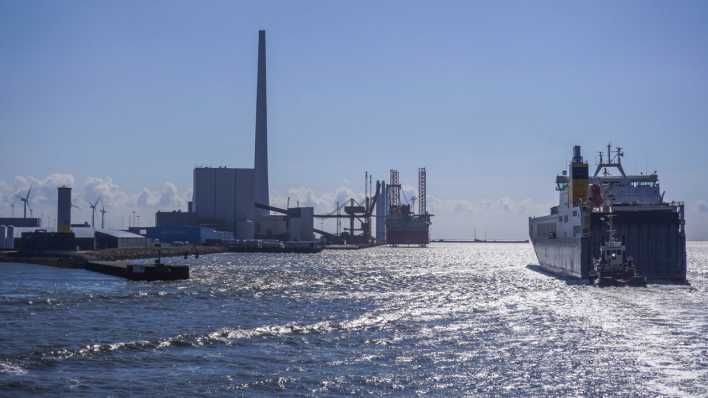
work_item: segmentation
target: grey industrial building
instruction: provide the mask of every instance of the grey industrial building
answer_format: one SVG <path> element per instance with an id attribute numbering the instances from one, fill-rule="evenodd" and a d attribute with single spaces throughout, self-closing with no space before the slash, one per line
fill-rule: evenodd
<path id="1" fill-rule="evenodd" d="M 129 232 L 117 230 L 105 230 L 95 231 L 95 245 L 97 249 L 118 248 L 145 248 L 147 245 L 147 239 L 143 236 Z"/>
<path id="2" fill-rule="evenodd" d="M 236 239 L 253 239 L 256 229 L 256 215 L 266 215 L 268 212 L 254 207 L 255 202 L 268 204 L 269 199 L 268 188 L 266 75 L 265 40 L 265 31 L 259 31 L 256 121 L 254 168 L 198 167 L 193 170 L 193 197 L 186 212 L 157 212 L 156 217 L 156 227 L 176 227 L 180 226 L 207 227 L 232 232 Z"/>
<path id="3" fill-rule="evenodd" d="M 244 229 L 242 224 L 252 222 L 255 213 L 254 200 L 254 181 L 255 173 L 254 169 L 234 168 L 203 168 L 194 168 L 194 181 L 192 210 L 201 225 L 208 225 L 218 229 L 234 232 L 238 238 L 247 239 L 253 236 L 239 236 Z"/>
<path id="4" fill-rule="evenodd" d="M 195 213 L 191 211 L 191 201 L 190 204 L 190 211 L 186 212 L 180 211 L 158 211 L 156 214 L 156 226 L 197 226 L 200 224 Z"/>

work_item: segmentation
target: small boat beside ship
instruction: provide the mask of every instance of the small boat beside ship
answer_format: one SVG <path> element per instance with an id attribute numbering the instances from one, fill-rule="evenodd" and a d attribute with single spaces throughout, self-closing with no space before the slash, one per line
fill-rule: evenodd
<path id="1" fill-rule="evenodd" d="M 593 267 L 589 274 L 590 282 L 599 287 L 612 286 L 637 286 L 646 287 L 647 282 L 645 277 L 640 274 L 632 256 L 627 255 L 625 246 L 623 242 L 617 239 L 613 223 L 613 214 L 607 214 L 608 236 L 608 240 L 601 245 L 599 257 L 593 259 Z"/>

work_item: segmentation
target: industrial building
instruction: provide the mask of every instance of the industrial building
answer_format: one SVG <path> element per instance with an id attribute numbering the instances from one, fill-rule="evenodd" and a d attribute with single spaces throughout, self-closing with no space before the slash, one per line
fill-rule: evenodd
<path id="1" fill-rule="evenodd" d="M 285 241 L 314 241 L 314 207 L 299 207 L 284 209 L 260 204 L 256 204 L 256 208 L 277 213 L 277 215 L 262 215 L 256 217 L 256 226 L 255 237 L 258 239 L 275 239 Z"/>
<path id="2" fill-rule="evenodd" d="M 75 249 L 80 250 L 95 250 L 95 229 L 86 223 L 87 224 L 77 224 L 71 225 L 71 233 L 73 233 L 75 237 Z"/>
<path id="3" fill-rule="evenodd" d="M 10 250 L 14 249 L 14 240 L 15 242 L 14 233 L 14 225 L 0 225 L 0 250 Z"/>
<path id="4" fill-rule="evenodd" d="M 198 226 L 199 224 L 198 219 L 196 214 L 190 210 L 188 212 L 178 211 L 158 211 L 156 214 L 156 220 L 155 224 L 158 226 Z M 191 206 L 191 202 L 189 201 L 191 210 Z"/>
<path id="5" fill-rule="evenodd" d="M 95 232 L 95 245 L 96 249 L 121 248 L 143 248 L 147 247 L 147 239 L 143 236 L 129 232 L 118 230 L 107 230 L 106 229 Z"/>
<path id="6" fill-rule="evenodd" d="M 8 217 L 6 218 L 0 218 L 0 225 L 19 227 L 30 228 L 40 228 L 40 218 L 30 218 Z"/>
<path id="7" fill-rule="evenodd" d="M 239 223 L 252 222 L 255 213 L 254 202 L 255 187 L 254 183 L 255 173 L 254 169 L 224 168 L 194 168 L 194 184 L 192 209 L 200 225 L 208 225 L 218 229 L 230 231 L 238 235 L 244 229 L 239 227 Z M 237 236 L 242 239 L 249 239 L 253 236 Z"/>
<path id="8" fill-rule="evenodd" d="M 313 221 L 314 211 L 314 207 L 300 207 L 296 208 L 292 208 L 288 209 L 287 217 L 288 223 L 287 221 L 288 240 L 293 241 L 310 241 L 314 240 L 314 225 Z"/>
<path id="9" fill-rule="evenodd" d="M 143 236 L 151 240 L 159 241 L 165 243 L 173 243 L 178 242 L 194 244 L 204 244 L 212 242 L 219 242 L 230 241 L 234 239 L 234 232 L 216 230 L 201 226 L 162 225 L 154 227 L 141 227 L 131 228 L 130 231 Z"/>
<path id="10" fill-rule="evenodd" d="M 159 228 L 168 227 L 206 227 L 232 233 L 236 239 L 252 239 L 257 235 L 269 235 L 288 236 L 287 226 L 283 231 L 277 219 L 268 219 L 269 215 L 267 210 L 255 207 L 256 203 L 269 205 L 267 129 L 267 104 L 266 53 L 265 30 L 259 31 L 255 136 L 254 168 L 202 167 L 198 167 L 193 170 L 193 197 L 186 212 L 175 211 L 169 212 L 157 212 L 155 225 Z M 307 236 L 307 222 L 302 222 L 292 233 L 296 237 Z M 259 221 L 265 223 L 259 227 Z"/>
<path id="11" fill-rule="evenodd" d="M 23 232 L 21 235 L 21 239 L 16 240 L 16 249 L 25 252 L 60 251 L 71 251 L 76 250 L 76 242 L 75 235 L 71 232 L 57 232 L 36 231 L 32 232 Z"/>

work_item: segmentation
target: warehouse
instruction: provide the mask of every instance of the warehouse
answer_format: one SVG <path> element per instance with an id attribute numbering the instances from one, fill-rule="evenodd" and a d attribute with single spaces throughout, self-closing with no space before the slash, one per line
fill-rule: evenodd
<path id="1" fill-rule="evenodd" d="M 234 234 L 229 231 L 222 231 L 204 227 L 192 226 L 167 226 L 131 228 L 131 231 L 136 232 L 152 240 L 157 240 L 164 243 L 173 243 L 178 242 L 196 244 L 201 244 L 220 241 L 220 242 L 234 240 Z"/>
<path id="2" fill-rule="evenodd" d="M 129 232 L 117 230 L 101 230 L 95 232 L 95 243 L 97 249 L 120 248 L 143 248 L 147 246 L 147 242 L 146 238 L 140 235 Z"/>

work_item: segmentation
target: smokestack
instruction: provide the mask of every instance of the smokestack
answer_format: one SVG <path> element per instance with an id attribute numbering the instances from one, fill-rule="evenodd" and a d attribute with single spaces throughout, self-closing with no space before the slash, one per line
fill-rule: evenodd
<path id="1" fill-rule="evenodd" d="M 66 186 L 58 187 L 58 197 L 57 220 L 57 232 L 70 232 L 71 224 L 71 209 L 72 205 L 71 198 L 71 188 Z"/>
<path id="2" fill-rule="evenodd" d="M 258 53 L 257 92 L 256 124 L 255 153 L 255 198 L 256 202 L 268 205 L 269 201 L 268 172 L 267 130 L 267 107 L 266 84 L 266 47 L 265 30 L 259 30 Z M 257 214 L 264 215 L 268 213 L 265 209 L 256 209 Z"/>

